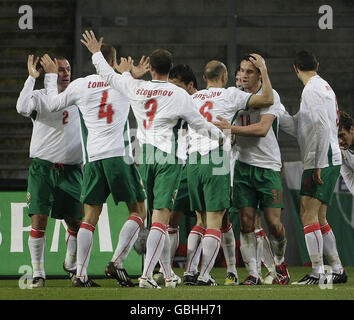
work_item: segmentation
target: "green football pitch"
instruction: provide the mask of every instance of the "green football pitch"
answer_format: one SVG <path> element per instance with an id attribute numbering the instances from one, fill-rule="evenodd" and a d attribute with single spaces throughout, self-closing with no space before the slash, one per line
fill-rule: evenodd
<path id="1" fill-rule="evenodd" d="M 19 280 L 0 280 L 0 300 L 210 300 L 327 300 L 354 300 L 354 267 L 345 267 L 348 277 L 348 282 L 344 284 L 327 285 L 327 288 L 322 288 L 318 285 L 300 286 L 290 285 L 228 286 L 223 285 L 226 273 L 225 268 L 214 268 L 212 274 L 220 286 L 212 287 L 180 286 L 175 289 L 163 288 L 161 290 L 151 289 L 142 289 L 137 286 L 132 288 L 123 288 L 118 286 L 115 280 L 111 279 L 98 279 L 94 280 L 102 287 L 94 288 L 72 288 L 70 279 L 46 279 L 46 287 L 31 289 L 20 289 L 19 284 Z M 291 282 L 298 280 L 311 271 L 310 267 L 289 267 L 289 271 L 291 278 Z M 239 279 L 243 280 L 247 276 L 245 268 L 238 268 Z M 183 269 L 176 268 L 175 273 L 182 277 L 183 273 Z M 138 279 L 132 279 L 137 285 Z"/>

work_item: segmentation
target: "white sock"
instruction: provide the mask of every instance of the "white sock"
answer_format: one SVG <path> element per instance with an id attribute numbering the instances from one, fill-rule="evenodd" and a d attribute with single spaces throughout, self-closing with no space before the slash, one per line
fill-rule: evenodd
<path id="1" fill-rule="evenodd" d="M 323 240 L 321 231 L 319 223 L 311 223 L 313 224 L 305 225 L 304 228 L 305 240 L 309 256 L 312 263 L 312 276 L 313 276 L 318 278 L 320 274 L 324 274 L 323 255 Z"/>
<path id="2" fill-rule="evenodd" d="M 156 222 L 152 224 L 147 240 L 146 247 L 147 248 L 146 253 L 144 264 L 143 277 L 152 278 L 153 271 L 159 259 L 160 259 L 161 253 L 164 247 L 165 237 L 166 237 L 165 233 L 167 229 L 166 225 Z"/>
<path id="3" fill-rule="evenodd" d="M 193 274 L 193 275 L 197 273 L 198 271 L 198 266 L 200 261 L 200 257 L 202 248 L 202 239 L 205 233 L 205 229 L 201 227 L 196 225 L 193 228 L 188 236 L 187 243 L 187 250 L 186 269 L 186 273 Z"/>
<path id="4" fill-rule="evenodd" d="M 336 239 L 332 230 L 332 229 L 328 223 L 327 224 L 321 227 L 321 231 L 323 239 L 323 253 L 331 267 L 332 267 L 332 271 L 335 273 L 341 274 L 343 271 L 343 267 L 340 260 L 337 249 L 336 243 Z"/>
<path id="5" fill-rule="evenodd" d="M 262 235 L 263 247 L 263 260 L 264 264 L 270 273 L 275 273 L 275 261 L 272 249 L 272 246 L 266 234 L 263 229 Z"/>
<path id="6" fill-rule="evenodd" d="M 45 230 L 39 230 L 32 228 L 30 232 L 30 235 L 28 240 L 28 244 L 30 252 L 31 257 L 31 261 L 33 269 L 33 278 L 38 277 L 46 278 L 44 267 L 44 262 L 45 240 Z"/>
<path id="7" fill-rule="evenodd" d="M 262 268 L 263 248 L 263 240 L 262 231 L 264 232 L 262 228 L 258 229 L 255 229 L 254 234 L 255 232 L 256 242 L 256 259 L 257 271 L 260 277 L 261 275 L 262 277 Z"/>
<path id="8" fill-rule="evenodd" d="M 258 273 L 256 259 L 257 253 L 256 249 L 257 243 L 256 238 L 254 232 L 244 233 L 245 232 L 240 232 L 240 249 L 242 257 L 249 274 L 255 277 L 259 278 L 259 274 Z"/>
<path id="9" fill-rule="evenodd" d="M 179 245 L 179 227 L 175 228 L 168 227 L 167 231 L 169 232 L 167 234 L 169 238 L 170 248 L 170 255 L 171 259 L 170 264 L 171 262 L 171 268 L 173 265 L 174 257 L 176 252 Z M 159 272 L 163 273 L 163 269 L 161 265 L 160 268 Z"/>
<path id="10" fill-rule="evenodd" d="M 73 232 L 68 227 L 66 233 L 65 237 L 67 250 L 66 249 L 66 254 L 64 263 L 66 268 L 70 270 L 74 270 L 76 268 L 77 252 L 77 232 Z"/>
<path id="11" fill-rule="evenodd" d="M 208 281 L 210 277 L 210 272 L 213 267 L 220 248 L 221 238 L 221 231 L 216 229 L 207 229 L 202 240 L 202 261 L 200 275 L 203 278 Z"/>
<path id="12" fill-rule="evenodd" d="M 227 266 L 227 273 L 230 272 L 234 273 L 237 277 L 236 262 L 236 256 L 235 251 L 236 243 L 234 234 L 231 223 L 228 224 L 227 228 L 221 230 L 222 234 L 222 246 L 225 259 Z"/>
<path id="13" fill-rule="evenodd" d="M 173 273 L 171 266 L 171 250 L 170 252 L 171 247 L 170 242 L 170 238 L 168 234 L 168 232 L 166 229 L 165 235 L 164 244 L 160 257 L 159 261 L 161 268 L 163 274 L 165 279 L 168 279 L 172 277 Z"/>
<path id="14" fill-rule="evenodd" d="M 143 219 L 138 216 L 132 214 L 124 224 L 119 234 L 118 244 L 111 260 L 117 268 L 123 268 L 123 263 L 125 260 L 138 237 L 139 231 L 143 224 Z"/>
<path id="15" fill-rule="evenodd" d="M 278 235 L 270 235 L 269 238 L 270 242 L 271 242 L 274 253 L 274 258 L 276 265 L 279 265 L 283 263 L 287 244 L 287 239 L 286 239 L 284 226 L 282 226 L 282 228 Z"/>
<path id="16" fill-rule="evenodd" d="M 87 273 L 87 268 L 89 263 L 93 242 L 93 237 L 95 228 L 93 225 L 83 222 L 80 226 L 77 237 L 77 276 L 82 282 L 86 282 L 88 280 Z"/>

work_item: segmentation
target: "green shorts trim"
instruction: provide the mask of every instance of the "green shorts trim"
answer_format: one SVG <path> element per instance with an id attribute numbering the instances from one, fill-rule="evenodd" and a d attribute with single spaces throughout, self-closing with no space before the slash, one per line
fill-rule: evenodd
<path id="1" fill-rule="evenodd" d="M 144 144 L 141 149 L 141 153 L 139 157 L 139 169 L 144 185 L 146 191 L 148 208 L 151 212 L 154 209 L 158 210 L 166 208 L 173 210 L 176 197 L 181 177 L 182 169 L 182 164 L 178 163 L 178 159 L 174 155 L 166 153 L 151 145 Z"/>
<path id="2" fill-rule="evenodd" d="M 222 150 L 214 150 L 203 156 L 196 152 L 191 154 L 187 163 L 187 172 L 188 186 L 190 201 L 190 209 L 192 210 L 212 212 L 220 211 L 230 207 L 230 174 L 228 169 L 222 170 L 224 163 L 230 163 L 228 161 L 217 164 L 213 161 L 213 153 L 219 153 L 220 159 L 222 158 L 223 154 Z"/>
<path id="3" fill-rule="evenodd" d="M 121 201 L 132 203 L 144 201 L 146 197 L 141 178 L 135 164 L 127 164 L 124 157 L 113 157 L 86 163 L 85 167 L 81 199 L 83 203 L 94 205 L 100 205 L 106 202 L 107 198 L 111 194 L 116 205 Z"/>
<path id="4" fill-rule="evenodd" d="M 318 199 L 323 203 L 330 204 L 332 200 L 333 196 L 333 192 L 338 178 L 340 173 L 341 165 L 337 166 L 332 166 L 321 169 L 321 178 L 324 184 L 319 185 L 314 181 L 313 176 L 315 169 L 307 169 L 303 171 L 301 183 L 301 187 L 300 194 L 312 197 Z"/>
<path id="5" fill-rule="evenodd" d="M 81 165 L 69 165 L 55 164 L 45 160 L 33 158 L 29 169 L 27 195 L 27 206 L 26 211 L 28 215 L 41 214 L 51 215 L 52 218 L 59 219 L 63 219 L 68 216 L 79 219 L 83 219 L 83 208 L 80 199 L 82 179 L 82 174 Z"/>
<path id="6" fill-rule="evenodd" d="M 283 192 L 281 176 L 280 172 L 269 169 L 253 166 L 236 160 L 234 171 L 234 179 L 233 184 L 234 188 L 233 197 L 233 205 L 237 208 L 252 207 L 256 209 L 259 207 L 262 208 L 283 208 Z"/>

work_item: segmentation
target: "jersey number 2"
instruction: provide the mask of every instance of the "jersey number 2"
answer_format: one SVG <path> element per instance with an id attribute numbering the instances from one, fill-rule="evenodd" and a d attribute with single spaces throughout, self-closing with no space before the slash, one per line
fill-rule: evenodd
<path id="1" fill-rule="evenodd" d="M 112 117 L 114 113 L 114 112 L 112 109 L 112 105 L 110 104 L 106 105 L 108 94 L 107 90 L 106 92 L 105 90 L 103 93 L 98 116 L 100 120 L 101 119 L 106 117 L 107 118 L 107 122 L 108 124 L 112 123 Z"/>

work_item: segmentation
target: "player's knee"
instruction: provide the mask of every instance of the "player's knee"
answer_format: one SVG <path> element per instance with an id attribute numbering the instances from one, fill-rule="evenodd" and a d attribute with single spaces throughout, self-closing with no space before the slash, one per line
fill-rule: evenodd
<path id="1" fill-rule="evenodd" d="M 32 215 L 31 218 L 32 221 L 31 224 L 34 229 L 43 230 L 45 230 L 47 225 L 48 216 L 43 214 L 35 214 L 37 215 Z"/>

